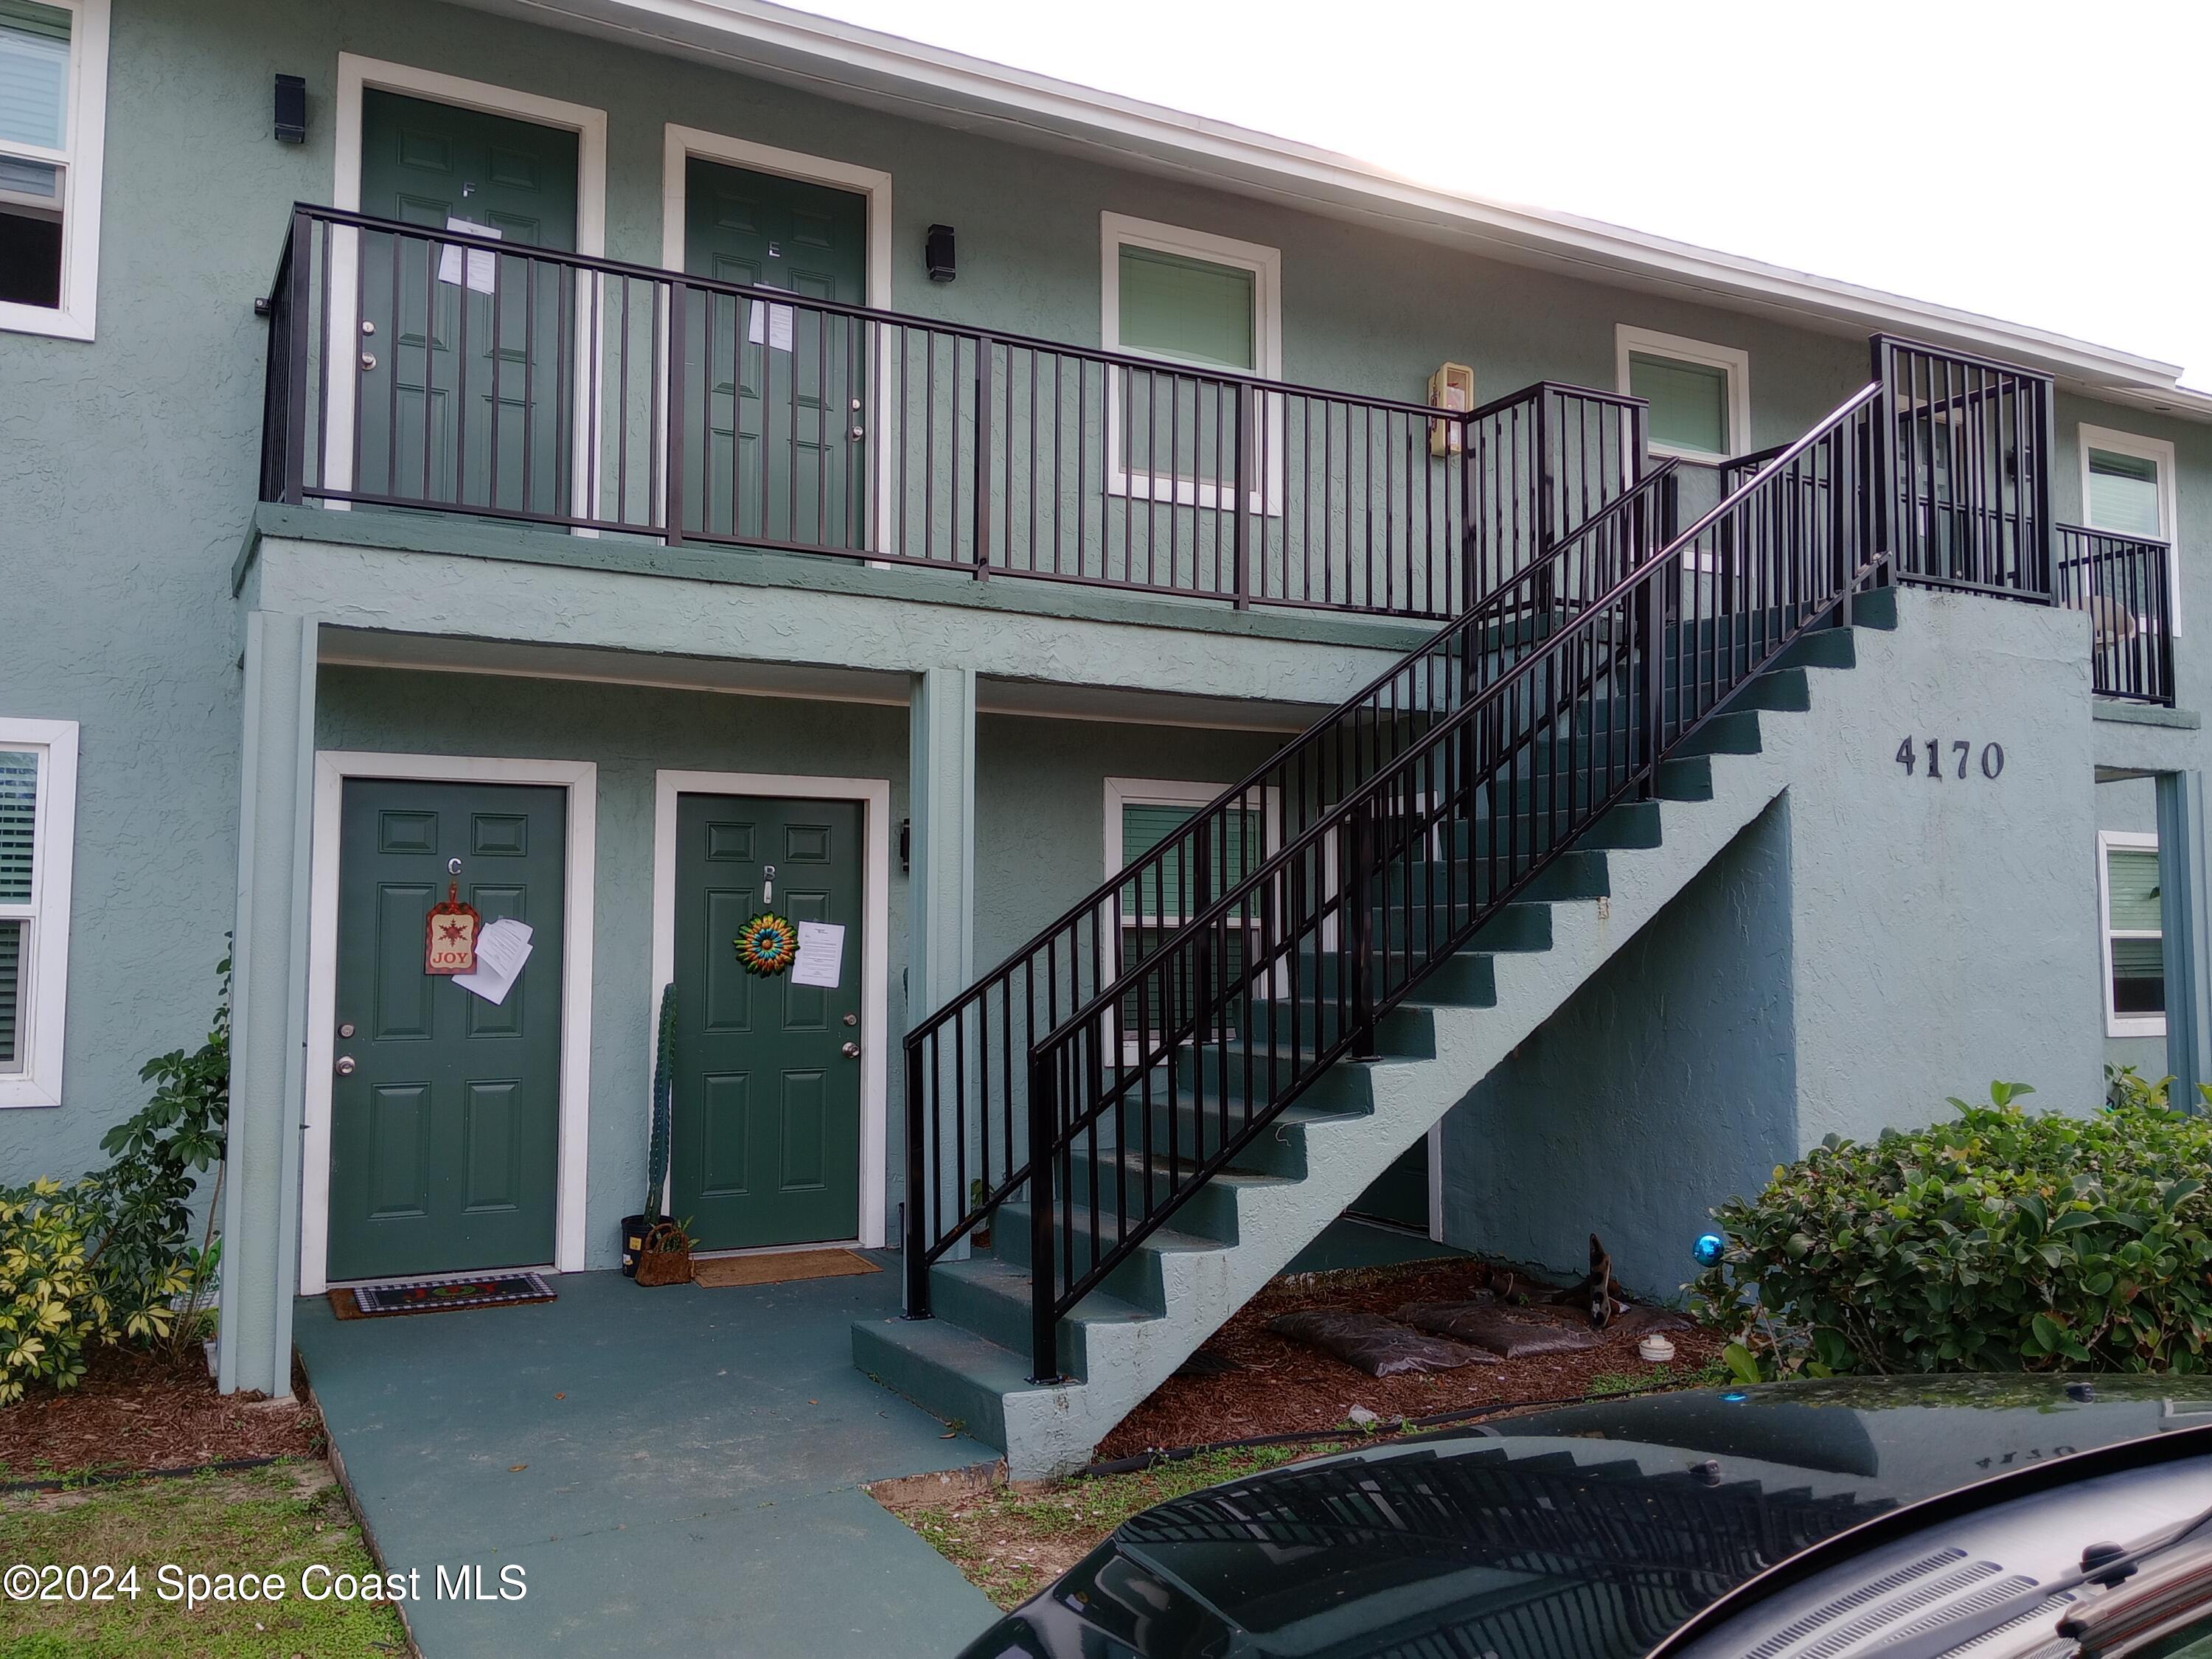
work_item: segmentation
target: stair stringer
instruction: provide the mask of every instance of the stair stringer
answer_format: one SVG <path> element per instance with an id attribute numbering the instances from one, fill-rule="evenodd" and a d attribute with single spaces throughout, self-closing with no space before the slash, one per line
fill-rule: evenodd
<path id="1" fill-rule="evenodd" d="M 1333 1106 L 1364 1096 L 1364 1111 L 1274 1128 L 1275 1136 L 1304 1135 L 1305 1175 L 1296 1179 L 1235 1186 L 1235 1243 L 1188 1240 L 1156 1252 L 1161 1311 L 1151 1318 L 1083 1321 L 1085 1376 L 1056 1386 L 994 1386 L 983 1377 L 929 1375 L 976 1369 L 949 1344 L 933 1357 L 925 1351 L 950 1336 L 940 1321 L 856 1324 L 854 1360 L 864 1370 L 1006 1449 L 1012 1479 L 1047 1478 L 1084 1467 L 1098 1442 L 1289 1262 L 1410 1146 L 1482 1081 L 1790 787 L 1795 769 L 1814 761 L 1798 744 L 1765 742 L 1766 724 L 1808 718 L 1758 694 L 1772 675 L 1758 680 L 1690 750 L 1710 753 L 1711 798 L 1662 800 L 1659 846 L 1607 850 L 1610 896 L 1602 899 L 1552 900 L 1549 949 L 1499 951 L 1494 957 L 1495 1003 L 1480 1007 L 1408 999 L 1433 1024 L 1434 1053 L 1430 1057 L 1340 1064 L 1349 1075 L 1328 1097 Z M 1869 683 L 1817 653 L 1800 652 L 1814 712 L 1837 718 L 1816 700 L 1849 697 Z M 1026 1358 L 971 1338 L 1002 1383 L 1026 1369 Z M 1468 949 L 1483 952 L 1480 933 Z"/>

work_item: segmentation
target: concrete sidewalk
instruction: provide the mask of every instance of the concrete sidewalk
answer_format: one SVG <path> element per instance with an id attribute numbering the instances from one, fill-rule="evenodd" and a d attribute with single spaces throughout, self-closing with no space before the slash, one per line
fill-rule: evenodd
<path id="1" fill-rule="evenodd" d="M 319 1297 L 299 1304 L 295 1340 L 346 1476 L 387 1571 L 418 1570 L 428 1598 L 439 1565 L 481 1565 L 487 1595 L 496 1595 L 502 1565 L 525 1569 L 528 1595 L 520 1601 L 424 1600 L 406 1608 L 410 1628 L 428 1659 L 538 1652 L 725 1655 L 756 1659 L 866 1654 L 948 1656 L 996 1616 L 991 1603 L 926 1543 L 858 1489 L 859 1482 L 990 1462 L 997 1454 L 872 1382 L 852 1367 L 848 1332 L 853 1319 L 897 1310 L 896 1257 L 878 1257 L 885 1273 L 741 1289 L 640 1288 L 613 1273 L 559 1276 L 556 1304 L 339 1322 Z"/>

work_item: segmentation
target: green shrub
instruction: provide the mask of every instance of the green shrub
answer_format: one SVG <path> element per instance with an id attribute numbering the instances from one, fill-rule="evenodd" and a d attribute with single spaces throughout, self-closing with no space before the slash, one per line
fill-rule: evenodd
<path id="1" fill-rule="evenodd" d="M 149 1061 L 141 1076 L 157 1085 L 149 1105 L 102 1138 L 112 1163 L 67 1185 L 52 1178 L 0 1191 L 0 1407 L 19 1401 L 31 1382 L 72 1387 L 85 1374 L 84 1350 L 94 1342 L 190 1340 L 200 1323 L 200 1301 L 219 1253 L 212 1232 L 220 1171 L 209 1204 L 208 1231 L 194 1248 L 190 1214 L 198 1175 L 223 1157 L 228 1102 L 229 963 L 221 963 L 218 1006 L 207 1042 L 196 1051 L 178 1050 Z"/>
<path id="2" fill-rule="evenodd" d="M 1722 1257 L 1688 1287 L 1701 1315 L 1735 1335 L 1728 1357 L 1737 1376 L 2081 1369 L 2204 1371 L 2212 1335 L 2212 1120 L 2169 1110 L 2161 1087 L 2138 1083 L 2112 1091 L 2119 1103 L 2091 1117 L 2027 1114 L 2015 1103 L 2028 1086 L 1993 1083 L 1988 1103 L 1951 1101 L 1959 1119 L 1860 1145 L 1832 1136 L 1797 1164 L 1780 1168 L 1756 1200 L 1735 1200 L 1714 1212 L 1725 1243 Z"/>

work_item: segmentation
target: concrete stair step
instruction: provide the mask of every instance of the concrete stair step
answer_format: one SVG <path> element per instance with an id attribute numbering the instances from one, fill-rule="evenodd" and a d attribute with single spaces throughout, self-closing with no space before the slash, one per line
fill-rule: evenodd
<path id="1" fill-rule="evenodd" d="M 1181 1158 L 1170 1160 L 1164 1142 L 1155 1140 L 1149 1183 L 1141 1146 L 1101 1144 L 1094 1155 L 1087 1146 L 1079 1148 L 1070 1159 L 1071 1191 L 1085 1206 L 1127 1214 L 1143 1213 L 1147 1188 L 1153 1204 L 1169 1201 L 1178 1190 L 1194 1187 L 1195 1158 L 1190 1142 L 1178 1142 Z M 1231 1167 L 1197 1184 L 1176 1212 L 1176 1224 L 1181 1231 L 1233 1244 L 1239 1241 L 1238 1195 L 1244 1191 L 1283 1186 L 1296 1177 Z M 1231 1124 L 1242 1127 L 1242 1116 L 1231 1114 Z"/>
<path id="2" fill-rule="evenodd" d="M 1031 1277 L 1026 1267 L 994 1254 L 973 1256 L 965 1261 L 935 1263 L 931 1273 L 931 1302 L 935 1318 L 956 1324 L 1023 1360 L 1030 1351 Z M 1158 1317 L 1158 1313 L 1097 1290 L 1086 1296 L 1059 1324 L 1060 1362 L 1065 1375 L 1082 1377 L 1090 1372 L 1089 1329 L 1098 1325 L 1137 1323 Z"/>
<path id="3" fill-rule="evenodd" d="M 947 1319 L 908 1320 L 895 1317 L 855 1322 L 849 1334 L 855 1368 L 940 1419 L 963 1427 L 972 1436 L 1002 1450 L 1006 1449 L 1006 1409 L 1008 1397 L 1033 1391 L 1027 1354 L 995 1344 Z"/>
<path id="4" fill-rule="evenodd" d="M 1220 1253 L 1232 1247 L 1224 1241 L 1168 1224 L 1147 1234 L 1097 1288 L 1120 1301 L 1158 1312 L 1166 1311 L 1165 1291 L 1159 1264 L 1163 1255 L 1188 1253 Z M 1071 1230 L 1075 1241 L 1079 1269 L 1091 1262 L 1090 1239 L 1097 1237 L 1102 1252 L 1116 1247 L 1123 1231 L 1123 1218 L 1104 1207 L 1095 1213 L 1085 1205 L 1064 1207 L 1063 1231 L 1054 1234 L 1056 1253 Z M 994 1222 L 993 1247 L 994 1255 L 1026 1271 L 1030 1267 L 1030 1205 L 1025 1200 L 1002 1204 Z M 1172 1220 L 1181 1223 L 1180 1212 Z"/>

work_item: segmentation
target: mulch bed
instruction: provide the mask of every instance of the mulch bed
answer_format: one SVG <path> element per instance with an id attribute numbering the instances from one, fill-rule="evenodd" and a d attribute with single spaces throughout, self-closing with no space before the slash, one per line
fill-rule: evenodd
<path id="1" fill-rule="evenodd" d="M 198 1348 L 175 1363 L 160 1352 L 102 1346 L 88 1354 L 88 1373 L 76 1388 L 58 1392 L 38 1387 L 15 1405 L 0 1408 L 0 1480 L 22 1480 L 82 1471 L 170 1468 L 255 1457 L 320 1455 L 325 1440 L 318 1412 L 306 1401 L 303 1379 L 295 1376 L 301 1396 L 297 1405 L 272 1405 L 260 1394 L 219 1395 Z"/>
<path id="2" fill-rule="evenodd" d="M 1268 1319 L 1307 1307 L 1365 1310 L 1388 1316 L 1407 1302 L 1465 1300 L 1476 1291 L 1506 1288 L 1504 1272 L 1475 1260 L 1456 1259 L 1285 1278 L 1267 1287 L 1202 1346 L 1194 1363 L 1165 1382 L 1108 1436 L 1094 1454 L 1101 1462 L 1151 1451 L 1262 1436 L 1328 1430 L 1342 1425 L 1352 1406 L 1363 1406 L 1394 1426 L 1397 1419 L 1507 1401 L 1583 1397 L 1595 1376 L 1654 1375 L 1660 1370 L 1637 1355 L 1638 1332 L 1625 1331 L 1589 1349 L 1382 1379 L 1264 1329 Z M 1678 1354 L 1667 1370 L 1678 1381 L 1716 1358 L 1725 1341 L 1718 1334 L 1692 1328 L 1668 1331 Z M 1512 1283 L 1535 1300 L 1553 1288 L 1521 1277 Z"/>

